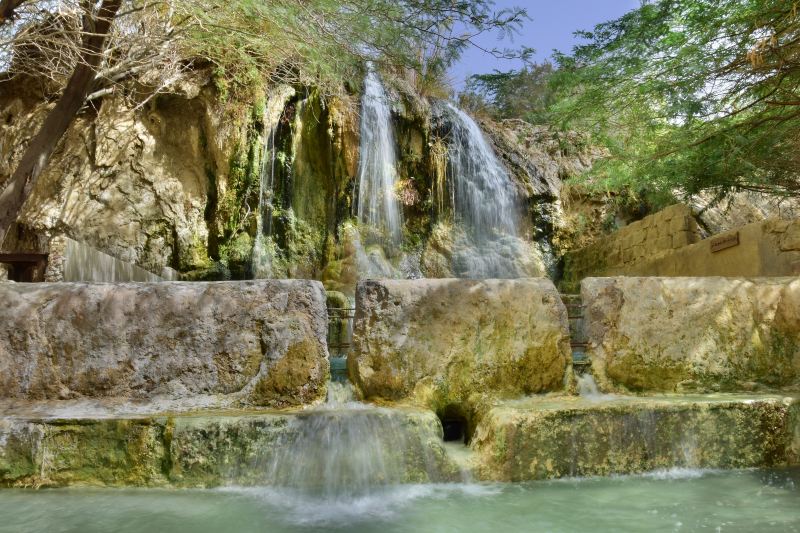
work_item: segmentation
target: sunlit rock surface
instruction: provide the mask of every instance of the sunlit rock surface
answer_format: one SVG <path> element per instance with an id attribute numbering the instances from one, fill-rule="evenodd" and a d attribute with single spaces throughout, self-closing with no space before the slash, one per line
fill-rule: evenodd
<path id="1" fill-rule="evenodd" d="M 42 284 L 2 284 L 0 294 L 4 309 L 0 329 L 0 397 L 21 399 L 126 398 L 139 401 L 178 400 L 197 402 L 201 397 L 212 398 L 206 403 L 281 406 L 305 404 L 323 397 L 328 374 L 325 293 L 318 281 L 265 281 L 208 283 Z"/>
<path id="2" fill-rule="evenodd" d="M 800 375 L 800 280 L 792 278 L 737 279 L 733 278 L 588 278 L 582 282 L 582 295 L 586 308 L 586 326 L 593 369 L 603 388 L 623 387 L 636 391 L 736 391 L 785 388 L 796 389 Z"/>
<path id="3" fill-rule="evenodd" d="M 570 352 L 566 311 L 552 282 L 546 279 L 482 280 L 368 280 L 358 284 L 353 347 L 348 362 L 351 377 L 366 398 L 399 400 L 409 398 L 439 410 L 451 405 L 461 406 L 472 403 L 471 397 L 483 395 L 513 395 L 562 390 Z"/>
<path id="4" fill-rule="evenodd" d="M 775 466 L 798 463 L 798 414 L 800 407 L 797 398 L 721 394 L 702 396 L 621 397 L 602 401 L 593 401 L 576 397 L 534 398 L 505 402 L 492 408 L 479 425 L 472 444 L 479 456 L 479 470 L 481 478 L 505 481 L 519 481 L 576 476 L 627 474 L 675 467 L 698 468 L 742 468 Z"/>

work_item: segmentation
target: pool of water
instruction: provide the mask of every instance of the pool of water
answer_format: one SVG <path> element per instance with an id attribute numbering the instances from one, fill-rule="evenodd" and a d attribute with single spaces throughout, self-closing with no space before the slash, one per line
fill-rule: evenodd
<path id="1" fill-rule="evenodd" d="M 384 489 L 361 497 L 334 500 L 269 488 L 229 488 L 212 490 L 106 489 L 0 490 L 0 533 L 44 532 L 197 533 L 226 532 L 289 532 L 339 529 L 360 532 L 430 531 L 434 532 L 493 531 L 569 532 L 578 531 L 662 531 L 783 532 L 800 531 L 800 469 L 727 471 L 673 470 L 638 476 L 562 480 L 515 485 L 482 484 L 412 485 Z"/>

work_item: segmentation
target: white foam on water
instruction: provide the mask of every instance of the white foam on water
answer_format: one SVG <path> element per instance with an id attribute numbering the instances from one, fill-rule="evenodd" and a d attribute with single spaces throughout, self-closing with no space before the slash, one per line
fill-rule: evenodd
<path id="1" fill-rule="evenodd" d="M 367 494 L 356 496 L 351 495 L 329 496 L 312 495 L 305 491 L 281 487 L 228 487 L 216 489 L 223 492 L 240 494 L 258 500 L 268 507 L 279 510 L 285 522 L 292 525 L 311 527 L 329 527 L 344 528 L 368 521 L 387 521 L 393 519 L 402 511 L 420 500 L 443 500 L 459 495 L 471 498 L 494 496 L 502 492 L 502 486 L 485 484 L 407 484 L 387 486 Z"/>
<path id="2" fill-rule="evenodd" d="M 605 394 L 600 392 L 597 384 L 592 375 L 588 373 L 577 375 L 576 377 L 579 395 L 591 402 L 598 402 L 612 400 L 617 398 L 617 396 L 612 394 Z"/>

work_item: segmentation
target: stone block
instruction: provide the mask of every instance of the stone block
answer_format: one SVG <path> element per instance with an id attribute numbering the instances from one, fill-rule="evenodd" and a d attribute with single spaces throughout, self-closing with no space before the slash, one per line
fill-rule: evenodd
<path id="1" fill-rule="evenodd" d="M 570 355 L 567 313 L 556 289 L 548 279 L 486 280 L 444 279 L 363 281 L 357 287 L 353 348 L 347 360 L 351 378 L 365 398 L 393 400 L 412 399 L 437 410 L 453 405 L 459 406 L 470 405 L 472 396 L 488 395 L 493 396 L 533 394 L 563 389 L 565 373 Z"/>
<path id="2" fill-rule="evenodd" d="M 632 248 L 627 248 L 623 250 L 622 251 L 622 262 L 623 264 L 627 264 L 633 262 L 635 259 L 634 249 L 631 247 Z"/>
<path id="3" fill-rule="evenodd" d="M 786 227 L 785 233 L 781 236 L 780 245 L 780 249 L 783 251 L 795 251 L 800 250 L 800 220 L 795 220 Z"/>
<path id="4" fill-rule="evenodd" d="M 797 455 L 797 431 L 791 422 L 798 411 L 798 400 L 777 396 L 719 395 L 705 398 L 691 397 L 623 397 L 609 401 L 593 401 L 577 398 L 549 399 L 530 399 L 494 406 L 482 420 L 476 431 L 472 446 L 478 451 L 479 478 L 506 482 L 581 476 L 605 476 L 677 468 L 743 468 L 784 466 L 793 463 Z"/>
<path id="5" fill-rule="evenodd" d="M 754 386 L 775 389 L 797 386 L 800 379 L 800 281 L 796 278 L 693 278 L 587 278 L 582 281 L 582 294 L 586 310 L 585 322 L 593 368 L 601 382 L 610 388 L 622 387 L 632 391 L 655 391 L 672 392 L 684 389 L 715 391 L 751 390 Z"/>
<path id="6" fill-rule="evenodd" d="M 676 216 L 671 219 L 669 227 L 669 232 L 674 235 L 678 233 L 689 231 L 689 216 Z"/>
<path id="7" fill-rule="evenodd" d="M 690 235 L 688 231 L 680 231 L 672 234 L 672 248 L 675 249 L 681 248 L 690 244 Z"/>
<path id="8" fill-rule="evenodd" d="M 375 469 L 373 484 L 457 481 L 460 471 L 448 458 L 443 448 L 441 424 L 433 412 L 414 409 L 365 409 L 347 411 L 249 412 L 162 414 L 131 416 L 109 415 L 85 417 L 51 417 L 45 412 L 40 416 L 21 418 L 0 416 L 0 486 L 59 486 L 84 485 L 122 487 L 149 487 L 158 486 L 211 488 L 232 483 L 242 486 L 288 484 L 290 476 L 305 475 L 305 481 L 349 483 L 352 463 L 338 463 L 346 470 L 333 469 L 326 479 L 325 468 L 335 461 L 325 448 L 330 444 L 313 431 L 333 430 L 354 418 L 353 431 L 340 433 L 341 445 L 356 455 L 359 447 L 369 446 L 371 451 L 386 450 L 375 459 L 383 461 L 384 468 Z M 387 473 L 396 478 L 386 480 Z M 329 478 L 341 474 L 341 479 Z"/>
<path id="9" fill-rule="evenodd" d="M 324 290 L 320 282 L 298 280 L 203 283 L 170 282 L 102 284 L 82 283 L 0 284 L 0 298 L 5 308 L 0 324 L 0 398 L 43 399 L 98 398 L 110 397 L 140 400 L 212 398 L 216 401 L 279 407 L 313 402 L 324 397 L 328 368 L 326 339 L 327 321 Z"/>

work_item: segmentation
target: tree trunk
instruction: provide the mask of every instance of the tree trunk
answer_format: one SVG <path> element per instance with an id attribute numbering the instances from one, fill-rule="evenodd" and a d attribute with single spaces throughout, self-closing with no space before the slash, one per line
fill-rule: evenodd
<path id="1" fill-rule="evenodd" d="M 22 4 L 28 0 L 0 0 L 0 25 L 1 25 L 14 19 L 15 17 L 15 10 Z"/>
<path id="2" fill-rule="evenodd" d="M 59 142 L 83 105 L 94 84 L 96 70 L 101 61 L 106 39 L 122 0 L 104 0 L 97 14 L 87 13 L 84 18 L 84 27 L 83 52 L 60 98 L 24 151 L 21 161 L 0 195 L 0 249 L 11 226 L 15 222 L 24 203 Z"/>

